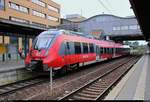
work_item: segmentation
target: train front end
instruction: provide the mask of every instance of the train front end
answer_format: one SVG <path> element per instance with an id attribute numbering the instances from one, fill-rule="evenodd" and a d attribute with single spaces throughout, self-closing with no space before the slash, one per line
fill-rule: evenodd
<path id="1" fill-rule="evenodd" d="M 53 44 L 56 37 L 56 35 L 60 32 L 54 31 L 45 31 L 40 34 L 34 39 L 32 47 L 29 52 L 25 60 L 26 69 L 30 71 L 36 71 L 45 72 L 43 71 L 48 70 L 48 64 L 51 59 L 48 59 L 46 58 L 50 55 L 48 55 L 50 51 L 50 49 Z"/>

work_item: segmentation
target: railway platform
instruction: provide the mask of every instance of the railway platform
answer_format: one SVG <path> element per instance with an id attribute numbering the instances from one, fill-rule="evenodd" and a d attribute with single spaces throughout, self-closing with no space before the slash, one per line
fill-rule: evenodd
<path id="1" fill-rule="evenodd" d="M 0 72 L 3 72 L 13 70 L 20 69 L 25 67 L 24 62 L 25 61 L 22 60 L 18 61 L 10 61 L 0 62 Z"/>
<path id="2" fill-rule="evenodd" d="M 150 100 L 150 55 L 146 54 L 141 57 L 141 58 L 121 80 L 110 92 L 105 98 L 105 100 Z"/>

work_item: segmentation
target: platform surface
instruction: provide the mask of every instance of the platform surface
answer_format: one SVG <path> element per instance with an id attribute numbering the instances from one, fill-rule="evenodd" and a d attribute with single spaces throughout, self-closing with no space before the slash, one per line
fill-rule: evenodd
<path id="1" fill-rule="evenodd" d="M 121 80 L 110 92 L 106 97 L 105 100 L 150 100 L 150 55 L 143 55 L 141 58 L 132 68 Z"/>
<path id="2" fill-rule="evenodd" d="M 25 66 L 24 61 L 22 60 L 20 61 L 10 61 L 0 62 L 0 72 L 3 72 L 11 70 L 20 69 L 24 68 Z"/>

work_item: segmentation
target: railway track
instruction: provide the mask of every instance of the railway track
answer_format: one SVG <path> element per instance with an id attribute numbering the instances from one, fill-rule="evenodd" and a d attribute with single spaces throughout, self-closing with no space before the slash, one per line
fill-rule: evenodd
<path id="1" fill-rule="evenodd" d="M 47 81 L 49 81 L 45 79 L 40 77 L 40 76 L 37 77 L 25 80 L 20 81 L 5 85 L 0 86 L 0 95 L 2 96 L 3 95 L 7 95 L 7 94 L 16 92 L 17 90 L 21 90 L 22 89 L 33 85 L 42 83 Z"/>
<path id="2" fill-rule="evenodd" d="M 0 91 L 0 94 L 2 100 L 8 100 L 6 99 L 17 100 L 15 99 L 23 100 L 21 99 L 29 100 L 33 99 L 34 100 L 38 99 L 43 100 L 49 100 L 53 99 L 56 100 L 60 98 L 65 92 L 64 91 L 66 90 L 70 92 L 75 89 L 77 89 L 77 88 L 85 83 L 89 82 L 85 80 L 91 80 L 90 76 L 94 77 L 91 79 L 93 79 L 101 74 L 101 75 L 105 73 L 107 71 L 113 69 L 117 65 L 121 65 L 121 63 L 132 57 L 124 57 L 126 58 L 122 58 L 119 60 L 109 61 L 106 63 L 101 64 L 103 65 L 96 64 L 88 66 L 86 67 L 92 67 L 91 69 L 89 68 L 86 72 L 86 70 L 84 71 L 85 68 L 82 69 L 82 70 L 78 70 L 82 73 L 80 76 L 80 73 L 72 72 L 71 73 L 66 75 L 62 77 L 54 78 L 54 82 L 53 86 L 57 85 L 58 86 L 54 87 L 53 95 L 51 96 L 47 96 L 47 90 L 49 93 L 49 87 L 47 87 L 47 85 L 49 86 L 49 82 L 48 84 L 40 85 L 42 84 L 46 82 L 47 83 L 49 80 L 46 81 L 45 79 L 39 79 L 42 80 L 38 82 L 34 84 L 35 83 L 22 87 L 11 90 L 6 90 L 8 89 L 7 87 L 5 92 L 4 93 L 3 88 L 5 91 L 5 88 L 1 86 L 0 85 L 0 90 L 2 89 L 2 91 Z M 93 71 L 93 67 L 97 67 L 96 70 Z M 12 85 L 5 85 L 10 87 L 14 84 L 10 84 Z M 36 80 L 39 80 L 38 77 Z M 25 81 L 28 82 L 29 80 Z M 18 82 L 19 83 L 18 81 L 16 84 L 16 86 Z M 28 90 L 23 90 L 26 89 Z M 34 80 L 36 79 L 32 79 Z M 82 71 L 83 70 L 83 73 Z M 39 85 L 36 85 L 37 84 Z M 34 86 L 35 85 L 37 86 Z M 32 87 L 29 87 L 30 86 Z M 20 94 L 21 93 L 23 94 Z"/>
<path id="3" fill-rule="evenodd" d="M 40 77 L 41 76 L 29 79 L 16 82 L 5 85 L 0 86 L 0 96 L 7 95 L 12 93 L 16 93 L 15 92 L 24 88 L 26 88 L 33 85 L 42 83 L 47 82 L 48 82 L 48 78 L 46 81 L 44 78 L 40 78 Z"/>
<path id="4" fill-rule="evenodd" d="M 103 99 L 107 92 L 108 93 L 110 89 L 111 88 L 116 84 L 129 70 L 138 60 L 139 57 L 133 57 L 128 60 L 117 65 L 113 68 L 100 76 L 89 82 L 79 88 L 64 96 L 58 99 L 59 100 L 98 100 Z"/>

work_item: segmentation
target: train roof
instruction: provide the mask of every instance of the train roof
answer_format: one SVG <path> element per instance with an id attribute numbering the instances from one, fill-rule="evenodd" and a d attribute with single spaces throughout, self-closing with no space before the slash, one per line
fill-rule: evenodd
<path id="1" fill-rule="evenodd" d="M 123 44 L 113 42 L 111 41 L 100 40 L 94 39 L 91 35 L 90 37 L 88 33 L 88 36 L 84 36 L 87 35 L 79 32 L 77 32 L 66 30 L 60 29 L 62 30 L 54 29 L 50 29 L 47 31 L 44 32 L 50 32 L 50 34 L 52 34 L 63 35 L 65 39 L 67 39 L 71 41 L 75 41 L 86 42 L 94 43 L 98 45 L 100 45 L 100 47 L 104 47 L 115 48 L 127 48 L 127 46 L 121 45 Z"/>
<path id="2" fill-rule="evenodd" d="M 63 33 L 69 35 L 73 35 L 80 36 L 92 39 L 94 39 L 94 37 L 93 36 L 89 34 L 85 34 L 81 32 L 77 32 L 68 30 L 61 29 L 57 30 L 59 29 L 50 29 L 47 31 L 52 32 L 58 32 Z"/>

